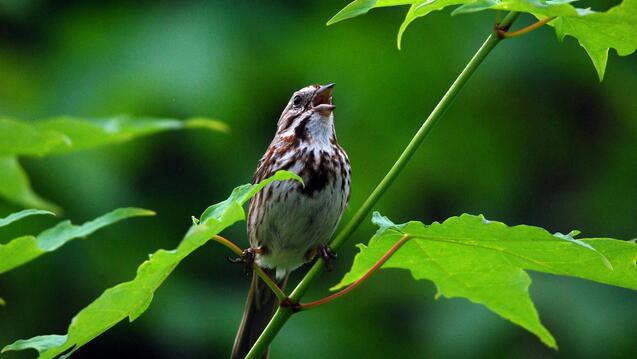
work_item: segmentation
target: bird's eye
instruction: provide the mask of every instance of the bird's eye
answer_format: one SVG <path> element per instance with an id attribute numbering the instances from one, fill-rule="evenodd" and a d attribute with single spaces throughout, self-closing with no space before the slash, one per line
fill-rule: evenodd
<path id="1" fill-rule="evenodd" d="M 293 101 L 294 106 L 296 106 L 300 105 L 301 101 L 301 97 L 299 95 L 295 95 L 297 96 L 294 96 Z"/>

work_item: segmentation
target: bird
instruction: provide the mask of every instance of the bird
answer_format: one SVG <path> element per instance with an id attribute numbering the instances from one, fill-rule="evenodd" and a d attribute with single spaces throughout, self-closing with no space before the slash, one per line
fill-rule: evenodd
<path id="1" fill-rule="evenodd" d="M 248 252 L 253 262 L 260 267 L 283 288 L 291 271 L 320 256 L 327 261 L 335 256 L 327 246 L 349 202 L 351 187 L 351 166 L 347 154 L 337 141 L 334 123 L 334 105 L 332 99 L 334 84 L 311 85 L 294 92 L 280 116 L 274 137 L 258 164 L 252 182 L 257 183 L 271 176 L 279 170 L 288 170 L 300 176 L 304 183 L 293 180 L 271 182 L 250 200 L 247 219 L 247 233 L 250 245 Z M 265 328 L 279 304 L 277 298 L 261 279 L 253 272 L 242 320 L 234 344 L 231 357 L 235 359 L 244 358 Z M 263 358 L 268 356 L 267 350 Z"/>

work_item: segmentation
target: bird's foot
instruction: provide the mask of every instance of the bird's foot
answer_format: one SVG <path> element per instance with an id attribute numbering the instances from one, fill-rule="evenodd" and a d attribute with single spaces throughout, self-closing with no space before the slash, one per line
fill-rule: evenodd
<path id="1" fill-rule="evenodd" d="M 332 260 L 333 260 L 337 258 L 337 253 L 333 251 L 332 250 L 327 244 L 326 244 L 318 246 L 317 249 L 317 254 L 321 256 L 321 258 L 325 261 L 326 271 L 331 272 L 332 270 L 332 264 L 331 266 Z"/>
<path id="2" fill-rule="evenodd" d="M 238 264 L 242 264 L 244 267 L 244 272 L 246 275 L 249 274 L 253 264 L 254 264 L 257 254 L 261 254 L 265 252 L 263 246 L 258 248 L 248 248 L 243 251 L 238 257 L 232 258 L 228 256 L 227 259 L 230 263 Z"/>

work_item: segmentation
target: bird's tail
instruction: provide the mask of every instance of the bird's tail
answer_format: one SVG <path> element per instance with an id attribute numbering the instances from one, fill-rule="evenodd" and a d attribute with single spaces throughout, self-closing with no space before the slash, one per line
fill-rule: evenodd
<path id="1" fill-rule="evenodd" d="M 277 298 L 267 285 L 253 272 L 252 279 L 245 306 L 243 317 L 236 336 L 231 356 L 232 359 L 243 359 L 247 354 L 261 334 L 272 317 L 279 304 Z M 283 289 L 288 277 L 286 274 L 283 279 L 276 281 L 280 288 Z M 270 277 L 274 277 L 274 271 L 265 270 Z M 267 351 L 263 354 L 262 359 L 266 359 L 268 355 Z"/>

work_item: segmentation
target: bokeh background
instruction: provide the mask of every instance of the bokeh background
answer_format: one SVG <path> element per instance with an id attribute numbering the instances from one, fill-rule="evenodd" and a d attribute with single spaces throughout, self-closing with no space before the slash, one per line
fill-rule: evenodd
<path id="1" fill-rule="evenodd" d="M 0 347 L 19 339 L 42 334 L 64 334 L 71 318 L 107 288 L 132 278 L 138 265 L 158 248 L 174 248 L 190 224 L 190 216 L 225 198 L 234 186 L 250 181 L 256 163 L 272 137 L 279 114 L 293 91 L 311 83 L 335 82 L 336 124 L 340 143 L 347 149 L 353 166 L 353 193 L 346 221 L 381 178 L 492 27 L 493 12 L 450 17 L 448 11 L 437 12 L 409 26 L 400 52 L 394 38 L 407 8 L 387 8 L 326 28 L 325 23 L 347 1 L 227 2 L 164 2 L 1 0 L 0 5 L 0 114 L 31 120 L 62 114 L 97 117 L 120 113 L 181 118 L 201 115 L 221 119 L 232 128 L 228 135 L 201 130 L 165 133 L 117 146 L 44 158 L 21 158 L 37 192 L 65 208 L 65 216 L 78 224 L 120 206 L 136 206 L 157 210 L 157 217 L 128 220 L 100 231 L 87 241 L 74 241 L 54 253 L 0 276 L 0 293 L 8 304 L 0 309 Z M 591 62 L 572 37 L 559 44 L 551 28 L 543 28 L 527 36 L 503 43 L 491 54 L 376 209 L 398 222 L 414 219 L 431 222 L 466 212 L 514 224 L 535 224 L 554 231 L 582 230 L 584 237 L 637 238 L 637 64 L 635 56 L 619 58 L 612 50 L 605 80 L 600 84 Z M 274 358 L 555 357 L 636 357 L 637 293 L 588 282 L 533 273 L 532 294 L 545 324 L 558 339 L 559 353 L 544 347 L 537 338 L 481 307 L 461 299 L 434 299 L 434 284 L 413 281 L 406 271 L 382 271 L 346 299 L 290 319 L 270 349 Z M 211 243 L 185 260 L 158 291 L 148 311 L 134 323 L 122 322 L 77 352 L 74 357 L 227 358 L 243 308 L 249 279 L 225 260 L 226 249 Z M 343 249 L 332 273 L 322 276 L 307 298 L 320 298 L 345 272 L 356 251 L 353 244 L 367 241 L 375 229 L 367 222 Z M 29 218 L 2 230 L 0 237 L 7 239 L 19 234 L 37 233 L 60 219 Z M 224 233 L 245 246 L 246 242 L 243 222 Z M 20 208 L 0 201 L 0 217 Z M 33 358 L 34 352 L 6 353 L 5 358 Z M 604 10 L 614 3 L 600 0 L 592 8 Z M 525 15 L 519 25 L 533 21 Z"/>

